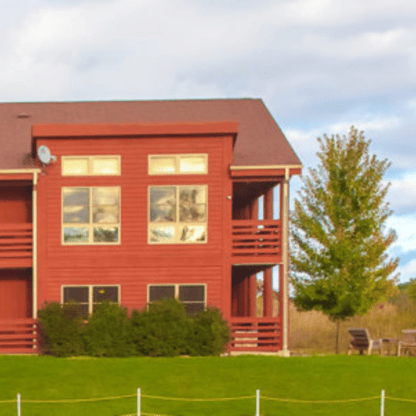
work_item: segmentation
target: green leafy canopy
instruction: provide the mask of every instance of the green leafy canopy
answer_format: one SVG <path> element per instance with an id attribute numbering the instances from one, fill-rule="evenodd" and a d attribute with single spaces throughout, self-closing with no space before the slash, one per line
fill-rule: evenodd
<path id="1" fill-rule="evenodd" d="M 385 229 L 386 220 L 392 212 L 389 208 L 386 197 L 389 185 L 383 181 L 383 177 L 390 165 L 387 159 L 380 160 L 374 155 L 368 154 L 371 141 L 366 139 L 364 133 L 351 126 L 348 136 L 324 136 L 318 139 L 320 149 L 317 155 L 320 162 L 316 169 L 309 169 L 309 175 L 303 178 L 303 186 L 299 192 L 291 219 L 291 281 L 295 290 L 295 304 L 302 310 L 321 310 L 334 321 L 344 320 L 350 317 L 366 313 L 372 305 L 386 296 L 397 278 L 394 274 L 399 259 L 390 259 L 386 253 L 387 248 L 396 240 L 395 231 Z"/>

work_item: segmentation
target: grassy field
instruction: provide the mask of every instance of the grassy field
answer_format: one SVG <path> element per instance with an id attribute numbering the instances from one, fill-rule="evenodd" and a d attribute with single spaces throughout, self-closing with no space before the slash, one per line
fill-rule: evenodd
<path id="1" fill-rule="evenodd" d="M 75 359 L 61 359 L 49 357 L 11 356 L 0 356 L 0 401 L 14 399 L 19 392 L 22 397 L 22 416 L 48 415 L 75 416 L 91 415 L 110 416 L 133 414 L 136 408 L 136 397 L 97 402 L 41 404 L 25 402 L 29 400 L 50 400 L 92 398 L 131 395 L 140 387 L 143 395 L 190 398 L 225 398 L 247 396 L 254 396 L 256 389 L 261 389 L 261 395 L 273 398 L 312 400 L 341 400 L 379 396 L 382 389 L 386 390 L 387 397 L 416 399 L 416 359 L 411 357 L 359 356 L 322 356 L 282 358 L 278 357 L 250 356 L 215 358 L 183 358 Z M 142 414 L 161 415 L 253 416 L 255 412 L 255 398 L 232 401 L 206 402 L 182 402 L 142 397 Z M 261 399 L 261 415 L 309 415 L 379 415 L 379 399 L 362 402 L 319 404 L 287 403 Z M 416 403 L 386 400 L 386 415 L 412 415 L 416 413 Z M 16 415 L 16 403 L 0 403 L 0 412 L 2 416 Z"/>

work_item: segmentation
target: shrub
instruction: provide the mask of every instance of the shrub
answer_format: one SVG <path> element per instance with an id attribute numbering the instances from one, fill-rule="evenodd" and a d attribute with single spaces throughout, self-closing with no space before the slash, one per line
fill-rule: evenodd
<path id="1" fill-rule="evenodd" d="M 83 322 L 80 310 L 75 303 L 70 303 L 62 305 L 56 302 L 46 303 L 39 311 L 39 323 L 41 335 L 41 345 L 43 353 L 63 357 L 81 355 L 84 351 L 84 347 L 82 339 Z"/>
<path id="2" fill-rule="evenodd" d="M 124 357 L 134 355 L 135 351 L 134 345 L 132 341 L 131 330 L 131 325 L 126 308 L 114 303 L 105 302 L 97 305 L 85 328 L 84 334 L 85 348 L 88 355 L 100 357 Z"/>
<path id="3" fill-rule="evenodd" d="M 212 355 L 217 356 L 224 352 L 228 343 L 231 339 L 231 330 L 227 321 L 224 320 L 220 311 L 218 308 L 208 307 L 206 310 L 199 312 L 196 316 L 192 318 L 192 333 L 189 342 L 191 355 L 202 356 Z"/>
<path id="4" fill-rule="evenodd" d="M 187 317 L 184 305 L 175 299 L 166 299 L 149 305 L 149 310 L 144 310 L 140 312 L 134 311 L 132 317 L 133 336 L 137 351 L 139 355 L 160 356 L 176 356 L 189 353 L 188 341 L 191 331 L 191 323 L 189 318 Z"/>

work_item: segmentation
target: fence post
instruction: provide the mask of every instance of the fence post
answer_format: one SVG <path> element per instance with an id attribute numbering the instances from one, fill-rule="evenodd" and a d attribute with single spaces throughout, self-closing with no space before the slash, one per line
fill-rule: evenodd
<path id="1" fill-rule="evenodd" d="M 137 390 L 137 416 L 141 416 L 141 390 L 139 387 Z"/>
<path id="2" fill-rule="evenodd" d="M 19 393 L 17 395 L 17 416 L 21 416 L 21 397 Z"/>
<path id="3" fill-rule="evenodd" d="M 258 388 L 256 391 L 256 416 L 260 416 L 260 391 Z"/>
<path id="4" fill-rule="evenodd" d="M 380 416 L 384 416 L 384 412 L 385 396 L 385 391 L 384 388 L 381 392 L 381 399 L 380 412 Z"/>

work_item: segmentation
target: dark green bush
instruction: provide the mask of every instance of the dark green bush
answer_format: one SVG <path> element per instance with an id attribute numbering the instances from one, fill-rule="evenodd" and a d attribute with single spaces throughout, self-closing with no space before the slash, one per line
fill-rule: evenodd
<path id="1" fill-rule="evenodd" d="M 41 335 L 41 346 L 43 353 L 63 357 L 80 355 L 84 353 L 84 347 L 82 339 L 83 323 L 81 313 L 76 304 L 72 303 L 61 305 L 55 301 L 50 303 L 45 303 L 39 313 L 39 323 Z"/>
<path id="2" fill-rule="evenodd" d="M 218 356 L 225 351 L 227 345 L 231 338 L 231 330 L 227 321 L 224 320 L 220 311 L 218 308 L 208 307 L 206 310 L 199 312 L 196 316 L 192 318 L 192 333 L 189 342 L 191 355 L 200 356 L 210 356 L 208 355 Z"/>
<path id="3" fill-rule="evenodd" d="M 208 308 L 194 316 L 188 316 L 183 304 L 173 299 L 167 299 L 162 301 L 153 303 L 141 311 L 134 310 L 129 318 L 127 309 L 119 305 L 107 302 L 96 306 L 94 312 L 87 323 L 83 323 L 79 307 L 75 303 L 62 306 L 58 303 L 46 303 L 39 312 L 39 319 L 42 336 L 42 349 L 44 353 L 59 356 L 73 356 L 83 354 L 100 357 L 121 357 L 137 355 L 154 356 L 176 356 L 186 354 L 197 356 L 220 355 L 225 349 L 227 344 L 230 340 L 230 328 L 217 308 Z"/>
<path id="4" fill-rule="evenodd" d="M 148 309 L 140 312 L 134 311 L 132 314 L 132 319 L 133 335 L 138 354 L 149 356 L 176 356 L 189 353 L 188 341 L 191 333 L 191 322 L 187 315 L 183 304 L 176 300 L 172 299 L 167 299 L 151 304 Z"/>
<path id="5" fill-rule="evenodd" d="M 97 305 L 86 326 L 84 332 L 85 350 L 88 355 L 100 357 L 123 357 L 135 355 L 135 350 L 131 335 L 132 333 L 131 323 L 127 312 L 127 308 L 113 303 L 106 302 Z"/>

